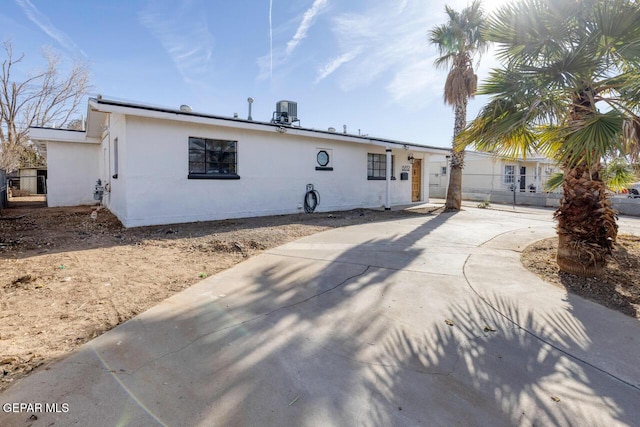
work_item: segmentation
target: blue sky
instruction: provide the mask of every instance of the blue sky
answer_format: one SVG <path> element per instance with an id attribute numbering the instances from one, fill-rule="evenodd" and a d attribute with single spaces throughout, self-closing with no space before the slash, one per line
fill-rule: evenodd
<path id="1" fill-rule="evenodd" d="M 24 73 L 42 65 L 41 49 L 46 45 L 58 52 L 65 67 L 75 60 L 87 61 L 91 70 L 92 94 L 100 93 L 105 97 L 175 108 L 187 103 L 195 111 L 219 115 L 247 117 L 247 97 L 254 97 L 253 120 L 270 121 L 277 100 L 296 100 L 302 126 L 316 129 L 341 128 L 346 124 L 349 133 L 358 133 L 435 146 L 449 146 L 453 127 L 453 111 L 441 101 L 446 72 L 432 67 L 438 51 L 428 44 L 428 30 L 446 21 L 445 3 L 459 10 L 467 5 L 467 0 L 348 0 L 250 0 L 228 1 L 204 0 L 123 0 L 99 1 L 57 0 L 5 0 L 0 12 L 2 40 L 12 39 L 15 53 L 25 53 Z M 478 73 L 481 80 L 495 63 L 490 52 L 483 57 Z M 486 100 L 478 97 L 470 103 L 468 119 L 472 119 Z M 489 11 L 505 0 L 485 1 L 485 9 Z"/>

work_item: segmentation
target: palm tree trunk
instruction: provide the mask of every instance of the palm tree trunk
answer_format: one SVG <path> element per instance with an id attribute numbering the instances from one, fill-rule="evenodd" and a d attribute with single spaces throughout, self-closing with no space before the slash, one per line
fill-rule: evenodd
<path id="1" fill-rule="evenodd" d="M 585 163 L 574 168 L 564 168 L 565 177 L 563 186 L 564 194 L 555 216 L 558 221 L 558 230 L 559 243 L 557 255 L 557 264 L 562 271 L 581 276 L 598 276 L 602 274 L 609 254 L 617 236 L 616 212 L 612 208 L 605 191 L 606 187 L 599 175 L 600 163 L 590 169 Z"/>
<path id="2" fill-rule="evenodd" d="M 456 143 L 457 137 L 464 129 L 466 125 L 467 98 L 465 97 L 457 102 L 454 109 L 455 113 L 454 132 L 452 147 L 451 161 L 448 187 L 445 208 L 446 211 L 457 211 L 461 209 L 462 193 L 462 172 L 464 165 L 464 158 L 465 154 L 464 150 L 459 148 Z"/>

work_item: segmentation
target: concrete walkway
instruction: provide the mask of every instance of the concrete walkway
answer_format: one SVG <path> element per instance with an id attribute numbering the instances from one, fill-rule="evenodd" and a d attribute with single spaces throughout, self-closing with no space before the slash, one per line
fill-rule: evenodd
<path id="1" fill-rule="evenodd" d="M 530 242 L 555 234 L 551 210 L 504 207 L 502 211 L 477 209 L 470 206 L 461 212 L 355 226 L 323 232 L 276 248 L 205 280 L 96 339 L 62 361 L 30 376 L 0 395 L 0 403 L 56 403 L 59 413 L 11 413 L 0 412 L 1 426 L 299 426 L 604 425 L 637 425 L 640 413 L 640 322 L 546 284 L 520 266 L 520 251 Z M 639 219 L 622 219 L 620 231 L 640 234 Z"/>

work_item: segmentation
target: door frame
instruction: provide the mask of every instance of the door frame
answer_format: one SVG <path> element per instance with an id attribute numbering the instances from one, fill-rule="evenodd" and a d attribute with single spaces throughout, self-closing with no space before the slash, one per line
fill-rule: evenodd
<path id="1" fill-rule="evenodd" d="M 411 196 L 411 202 L 418 202 L 422 201 L 422 159 L 415 158 L 412 165 Z M 418 192 L 417 190 L 417 197 L 418 198 L 414 199 L 414 185 L 416 182 L 417 179 Z M 418 171 L 416 178 L 415 171 Z"/>

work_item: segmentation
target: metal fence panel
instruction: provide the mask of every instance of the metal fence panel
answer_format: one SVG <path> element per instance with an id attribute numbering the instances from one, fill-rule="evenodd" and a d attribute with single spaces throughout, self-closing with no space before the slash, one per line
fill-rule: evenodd
<path id="1" fill-rule="evenodd" d="M 523 205 L 545 207 L 558 207 L 562 196 L 562 188 L 549 192 L 545 190 L 545 183 L 551 175 L 545 174 L 538 175 L 532 174 L 503 175 L 491 174 L 477 174 L 463 173 L 462 188 L 462 200 L 514 205 Z M 640 199 L 627 198 L 624 194 L 610 195 L 613 208 L 622 214 L 636 216 L 640 216 Z M 429 198 L 446 198 L 449 176 L 438 171 L 438 173 L 431 173 L 429 177 Z"/>
<path id="2" fill-rule="evenodd" d="M 463 173 L 462 184 L 462 199 L 470 201 L 491 202 L 501 204 L 506 204 L 557 207 L 561 196 L 560 189 L 549 192 L 545 190 L 545 184 L 549 177 L 549 174 L 491 174 Z M 437 173 L 432 173 L 429 178 L 429 191 L 430 197 L 439 198 L 445 198 L 448 187 L 448 176 Z"/>
<path id="3" fill-rule="evenodd" d="M 550 176 L 547 174 L 538 175 L 534 173 L 520 174 L 491 174 L 469 173 L 463 172 L 462 185 L 463 192 L 494 193 L 511 192 L 515 189 L 518 193 L 559 193 L 560 189 L 549 192 L 545 190 L 545 185 Z M 430 188 L 437 191 L 438 188 L 446 189 L 448 185 L 449 176 L 438 173 L 431 173 L 429 179 Z"/>

